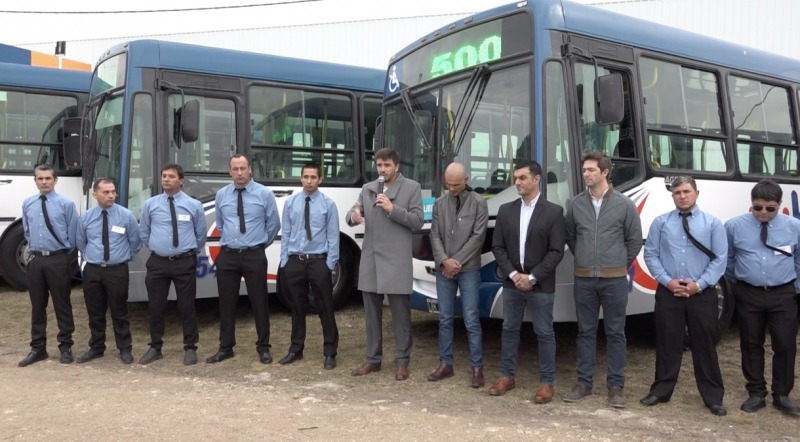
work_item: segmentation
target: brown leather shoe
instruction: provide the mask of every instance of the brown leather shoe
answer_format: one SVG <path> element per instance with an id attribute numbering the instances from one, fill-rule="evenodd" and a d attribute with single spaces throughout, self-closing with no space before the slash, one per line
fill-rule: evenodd
<path id="1" fill-rule="evenodd" d="M 472 381 L 471 388 L 479 388 L 484 387 L 485 383 L 484 375 L 482 367 L 473 367 Z"/>
<path id="2" fill-rule="evenodd" d="M 545 404 L 551 402 L 554 395 L 554 389 L 553 385 L 545 384 L 540 384 L 535 394 L 534 399 L 534 403 L 539 404 Z"/>
<path id="3" fill-rule="evenodd" d="M 427 380 L 433 382 L 442 380 L 446 378 L 452 377 L 454 375 L 453 366 L 445 363 L 441 362 L 438 368 L 432 373 L 428 375 Z"/>
<path id="4" fill-rule="evenodd" d="M 351 371 L 351 376 L 363 376 L 371 373 L 380 371 L 382 367 L 378 364 L 365 363 L 357 368 Z"/>
<path id="5" fill-rule="evenodd" d="M 515 380 L 510 378 L 505 377 L 501 377 L 489 390 L 489 394 L 493 396 L 499 396 L 504 395 L 508 391 L 512 390 L 515 386 Z"/>
<path id="6" fill-rule="evenodd" d="M 396 371 L 395 380 L 400 381 L 404 381 L 408 379 L 409 375 L 409 371 L 407 367 L 398 367 Z"/>

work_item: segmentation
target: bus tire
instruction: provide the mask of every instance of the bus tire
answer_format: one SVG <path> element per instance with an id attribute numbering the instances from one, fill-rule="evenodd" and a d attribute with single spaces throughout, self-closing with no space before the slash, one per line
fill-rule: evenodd
<path id="1" fill-rule="evenodd" d="M 715 339 L 717 344 L 720 342 L 732 321 L 734 315 L 735 305 L 735 300 L 733 292 L 730 285 L 727 282 L 725 278 L 721 278 L 714 288 L 717 294 L 718 300 L 718 321 Z"/>
<path id="2" fill-rule="evenodd" d="M 345 245 L 340 247 L 340 259 L 332 271 L 333 299 L 333 307 L 334 311 L 340 309 L 348 300 L 353 290 L 352 281 L 354 276 L 355 270 L 353 262 L 353 253 L 350 247 Z M 276 294 L 279 302 L 288 309 L 291 309 L 291 297 L 282 287 L 281 281 L 283 270 L 279 268 L 276 283 Z M 315 297 L 310 292 L 308 303 L 308 309 L 307 314 L 312 314 L 316 315 L 318 312 L 315 301 Z"/>
<path id="3" fill-rule="evenodd" d="M 5 237 L 0 245 L 0 258 L 3 264 L 3 278 L 16 290 L 24 291 L 28 289 L 25 278 L 26 270 L 29 254 L 28 242 L 25 238 L 22 224 L 18 223 L 10 228 Z"/>

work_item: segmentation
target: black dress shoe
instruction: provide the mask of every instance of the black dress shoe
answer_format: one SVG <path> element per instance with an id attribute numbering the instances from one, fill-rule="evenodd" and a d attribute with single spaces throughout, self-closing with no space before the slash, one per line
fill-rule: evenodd
<path id="1" fill-rule="evenodd" d="M 727 412 L 724 406 L 722 405 L 709 405 L 708 407 L 711 413 L 717 416 L 726 416 Z"/>
<path id="2" fill-rule="evenodd" d="M 218 363 L 230 358 L 234 357 L 234 353 L 232 349 L 226 351 L 220 350 L 212 356 L 206 359 L 206 363 Z"/>
<path id="3" fill-rule="evenodd" d="M 74 360 L 71 349 L 69 349 L 61 351 L 59 362 L 62 364 L 70 364 L 74 362 Z"/>
<path id="4" fill-rule="evenodd" d="M 791 401 L 788 396 L 773 396 L 773 405 L 782 412 L 789 415 L 796 416 L 800 416 L 800 406 Z"/>
<path id="5" fill-rule="evenodd" d="M 752 395 L 741 405 L 740 409 L 745 412 L 752 413 L 758 411 L 766 406 L 766 401 L 764 396 Z"/>
<path id="6" fill-rule="evenodd" d="M 258 351 L 260 362 L 263 364 L 269 364 L 273 362 L 273 359 L 269 350 L 265 350 L 261 351 Z"/>
<path id="7" fill-rule="evenodd" d="M 337 364 L 336 361 L 335 356 L 326 356 L 324 362 L 324 369 L 329 370 L 331 370 L 335 368 Z"/>
<path id="8" fill-rule="evenodd" d="M 130 364 L 133 362 L 133 358 L 131 349 L 124 349 L 120 350 L 120 358 L 123 364 Z"/>
<path id="9" fill-rule="evenodd" d="M 38 350 L 40 351 L 31 350 L 27 356 L 21 361 L 18 364 L 19 367 L 25 367 L 37 362 L 42 361 L 48 359 L 49 356 L 46 350 Z"/>
<path id="10" fill-rule="evenodd" d="M 95 349 L 91 348 L 85 353 L 77 358 L 77 363 L 85 363 L 94 359 L 99 358 L 104 356 L 104 350 Z"/>
<path id="11" fill-rule="evenodd" d="M 639 401 L 643 406 L 647 406 L 647 407 L 656 405 L 662 402 L 662 400 L 658 397 L 654 395 L 650 394 L 645 397 Z"/>
<path id="12" fill-rule="evenodd" d="M 296 361 L 302 360 L 303 358 L 303 353 L 301 352 L 289 352 L 287 355 L 278 361 L 279 364 L 282 365 L 290 364 Z"/>
<path id="13" fill-rule="evenodd" d="M 161 349 L 157 349 L 151 346 L 146 353 L 139 359 L 139 364 L 146 365 L 163 358 L 163 355 Z"/>

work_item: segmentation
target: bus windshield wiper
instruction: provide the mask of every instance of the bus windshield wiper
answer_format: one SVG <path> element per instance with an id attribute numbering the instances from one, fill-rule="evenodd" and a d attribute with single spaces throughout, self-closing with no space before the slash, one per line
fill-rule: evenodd
<path id="1" fill-rule="evenodd" d="M 453 135 L 447 137 L 441 153 L 443 157 L 447 156 L 453 149 L 453 139 L 457 134 L 463 120 L 465 122 L 463 129 L 459 137 L 453 156 L 457 155 L 461 144 L 465 138 L 466 130 L 470 125 L 475 114 L 491 75 L 491 71 L 487 65 L 483 64 L 474 68 L 470 77 L 463 96 L 457 108 L 455 120 L 451 129 Z M 475 92 L 474 99 L 465 121 L 464 116 L 470 99 Z"/>
<path id="2" fill-rule="evenodd" d="M 431 144 L 424 132 L 422 128 L 417 120 L 414 112 L 412 108 L 411 102 L 409 98 L 409 89 L 404 89 L 401 93 L 401 97 L 403 105 L 411 121 L 414 128 L 418 135 L 423 141 L 425 146 L 423 147 L 427 150 L 432 150 Z"/>
<path id="3" fill-rule="evenodd" d="M 82 183 L 83 187 L 83 192 L 87 193 L 93 183 L 95 167 L 95 157 L 96 151 L 93 141 L 96 140 L 94 126 L 99 111 L 111 95 L 110 91 L 106 91 L 101 94 L 94 104 L 90 102 L 83 117 L 84 121 L 88 120 L 88 124 L 82 124 L 81 131 L 81 144 L 86 139 L 87 145 L 83 152 L 83 156 L 82 160 L 84 168 Z M 88 129 L 89 133 L 87 137 L 83 136 L 83 129 Z"/>

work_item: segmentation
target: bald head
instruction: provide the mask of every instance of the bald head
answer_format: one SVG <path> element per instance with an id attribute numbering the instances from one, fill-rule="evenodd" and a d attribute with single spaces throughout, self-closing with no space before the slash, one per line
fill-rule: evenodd
<path id="1" fill-rule="evenodd" d="M 447 167 L 444 174 L 444 180 L 449 192 L 453 196 L 457 196 L 461 194 L 466 187 L 468 180 L 465 168 L 463 164 L 454 162 Z"/>

